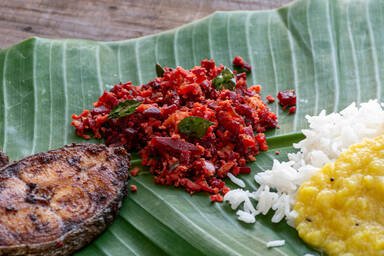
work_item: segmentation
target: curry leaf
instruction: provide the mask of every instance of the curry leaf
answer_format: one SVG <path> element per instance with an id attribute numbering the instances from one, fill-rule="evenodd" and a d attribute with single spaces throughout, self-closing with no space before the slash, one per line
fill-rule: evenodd
<path id="1" fill-rule="evenodd" d="M 209 126 L 213 125 L 214 123 L 207 120 L 203 118 L 194 116 L 190 116 L 183 119 L 179 122 L 178 127 L 179 132 L 186 135 L 190 137 L 202 138 L 206 133 Z"/>
<path id="2" fill-rule="evenodd" d="M 141 104 L 141 102 L 134 100 L 126 100 L 122 102 L 120 102 L 114 109 L 113 108 L 109 114 L 108 118 L 112 119 L 113 118 L 121 118 L 129 115 L 135 112 L 137 107 Z"/>
<path id="3" fill-rule="evenodd" d="M 236 83 L 235 75 L 233 73 L 228 67 L 225 67 L 222 71 L 217 77 L 213 79 L 212 83 L 214 87 L 218 90 L 226 89 L 233 90 L 235 89 Z"/>
<path id="4" fill-rule="evenodd" d="M 156 71 L 157 77 L 163 77 L 165 71 L 163 67 L 159 64 L 156 64 Z"/>

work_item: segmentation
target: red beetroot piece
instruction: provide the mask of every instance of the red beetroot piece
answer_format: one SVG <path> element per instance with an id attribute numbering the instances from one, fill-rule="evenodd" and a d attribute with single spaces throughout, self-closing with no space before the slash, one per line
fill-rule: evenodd
<path id="1" fill-rule="evenodd" d="M 247 72 L 247 73 L 251 72 L 252 67 L 251 66 L 249 63 L 245 62 L 243 58 L 239 56 L 235 56 L 232 63 L 235 68 L 239 69 L 239 71 Z"/>
<path id="2" fill-rule="evenodd" d="M 290 114 L 294 114 L 296 111 L 296 106 L 293 106 L 289 108 L 288 113 Z"/>
<path id="3" fill-rule="evenodd" d="M 294 90 L 290 89 L 289 90 L 279 91 L 277 95 L 278 101 L 279 99 L 279 104 L 284 108 L 290 107 L 291 106 L 295 106 L 296 104 L 296 94 Z"/>
<path id="4" fill-rule="evenodd" d="M 266 97 L 266 98 L 268 102 L 268 103 L 272 103 L 275 102 L 275 98 L 273 96 L 269 95 L 267 96 Z"/>
<path id="5" fill-rule="evenodd" d="M 132 193 L 138 192 L 137 191 L 137 186 L 135 185 L 130 185 L 130 189 Z"/>

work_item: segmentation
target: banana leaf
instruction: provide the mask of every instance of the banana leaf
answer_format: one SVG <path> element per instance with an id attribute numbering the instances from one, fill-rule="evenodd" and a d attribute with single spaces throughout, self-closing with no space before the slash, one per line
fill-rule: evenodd
<path id="1" fill-rule="evenodd" d="M 85 40 L 32 38 L 0 51 L 0 147 L 14 160 L 38 152 L 80 141 L 70 124 L 72 113 L 79 113 L 85 108 L 91 108 L 93 103 L 103 91 L 120 82 L 131 81 L 136 84 L 144 83 L 156 76 L 155 63 L 172 67 L 179 65 L 188 68 L 198 64 L 203 58 L 213 58 L 218 62 L 229 66 L 234 56 L 241 55 L 254 67 L 248 78 L 249 84 L 261 84 L 263 96 L 274 95 L 280 90 L 291 88 L 295 89 L 298 97 L 297 113 L 290 116 L 275 104 L 270 106 L 278 115 L 280 128 L 267 133 L 271 150 L 256 157 L 257 161 L 251 164 L 252 173 L 241 177 L 252 190 L 256 188 L 253 175 L 257 172 L 270 168 L 274 158 L 285 159 L 285 153 L 293 150 L 291 144 L 303 138 L 299 130 L 307 126 L 305 116 L 319 113 L 322 108 L 330 112 L 339 110 L 354 101 L 358 103 L 374 98 L 380 99 L 384 93 L 381 80 L 384 75 L 384 2 L 371 0 L 362 1 L 310 0 L 298 0 L 286 7 L 269 11 L 217 12 L 199 21 L 156 35 L 118 42 L 98 42 Z M 299 239 L 295 230 L 284 223 L 271 224 L 270 215 L 258 217 L 256 224 L 245 224 L 238 221 L 233 211 L 225 204 L 211 204 L 206 194 L 190 195 L 181 190 L 155 185 L 150 174 L 145 170 L 137 177 L 132 178 L 131 184 L 137 184 L 138 192 L 127 197 L 116 221 L 97 239 L 78 253 L 78 255 L 301 255 L 307 253 L 319 254 Z M 266 249 L 266 241 L 285 238 L 286 246 L 270 249 Z M 140 159 L 134 155 L 132 163 L 140 166 Z M 277 150 L 282 153 L 278 156 L 273 153 Z"/>

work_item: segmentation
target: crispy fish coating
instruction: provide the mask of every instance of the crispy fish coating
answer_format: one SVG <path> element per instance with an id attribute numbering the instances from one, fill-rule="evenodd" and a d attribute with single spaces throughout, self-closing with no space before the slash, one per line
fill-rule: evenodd
<path id="1" fill-rule="evenodd" d="M 8 164 L 9 163 L 9 159 L 7 155 L 4 153 L 0 151 L 0 168 Z"/>
<path id="2" fill-rule="evenodd" d="M 114 219 L 121 205 L 122 199 L 127 194 L 128 171 L 130 160 L 129 154 L 122 148 L 109 148 L 104 145 L 90 144 L 73 144 L 62 148 L 27 157 L 17 162 L 7 165 L 0 170 L 0 255 L 67 255 L 72 253 L 88 243 L 104 230 L 107 225 Z"/>

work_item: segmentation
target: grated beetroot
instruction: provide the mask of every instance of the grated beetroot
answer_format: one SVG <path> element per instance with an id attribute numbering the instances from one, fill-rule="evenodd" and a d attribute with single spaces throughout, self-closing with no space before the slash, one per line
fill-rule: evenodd
<path id="1" fill-rule="evenodd" d="M 202 60 L 201 65 L 188 70 L 178 67 L 174 69 L 165 67 L 162 77 L 158 77 L 146 84 L 134 87 L 131 82 L 116 85 L 109 91 L 105 91 L 91 110 L 85 110 L 79 115 L 74 114 L 72 124 L 76 129 L 77 135 L 87 139 L 92 138 L 104 138 L 107 145 L 118 146 L 123 146 L 128 150 L 138 150 L 144 166 L 149 166 L 156 183 L 164 185 L 170 185 L 183 188 L 190 193 L 205 191 L 211 194 L 211 201 L 222 201 L 222 197 L 229 189 L 223 180 L 229 171 L 235 175 L 242 173 L 250 173 L 250 168 L 245 165 L 249 161 L 254 161 L 257 154 L 268 149 L 265 136 L 262 132 L 277 126 L 277 116 L 270 111 L 260 96 L 261 87 L 257 85 L 247 88 L 246 77 L 245 73 L 236 74 L 236 88 L 232 91 L 227 89 L 217 90 L 212 84 L 212 80 L 224 70 L 224 65 L 216 66 L 214 60 Z M 179 122 L 189 116 L 201 117 L 213 123 L 208 128 L 202 138 L 190 137 L 179 132 L 178 127 Z M 131 115 L 119 118 L 108 118 L 109 113 L 120 103 L 129 99 L 142 102 Z"/>
<path id="2" fill-rule="evenodd" d="M 296 111 L 296 106 L 293 106 L 289 108 L 288 113 L 290 114 L 294 114 Z"/>
<path id="3" fill-rule="evenodd" d="M 289 89 L 287 90 L 279 91 L 277 95 L 278 101 L 279 99 L 279 104 L 284 108 L 282 109 L 286 109 L 288 107 L 297 105 L 296 104 L 296 95 L 295 90 Z"/>
<path id="4" fill-rule="evenodd" d="M 130 185 L 130 189 L 132 193 L 138 192 L 137 191 L 137 186 L 135 185 Z"/>
<path id="5" fill-rule="evenodd" d="M 140 170 L 138 167 L 135 167 L 131 169 L 130 172 L 131 176 L 137 176 Z"/>
<path id="6" fill-rule="evenodd" d="M 233 65 L 235 69 L 239 69 L 239 71 L 248 72 L 246 73 L 251 72 L 252 67 L 251 67 L 249 63 L 245 62 L 243 58 L 239 56 L 235 56 L 232 62 Z"/>
<path id="7" fill-rule="evenodd" d="M 275 102 L 275 98 L 273 96 L 269 95 L 268 96 L 267 94 L 266 99 L 268 102 L 269 103 L 274 103 Z"/>

